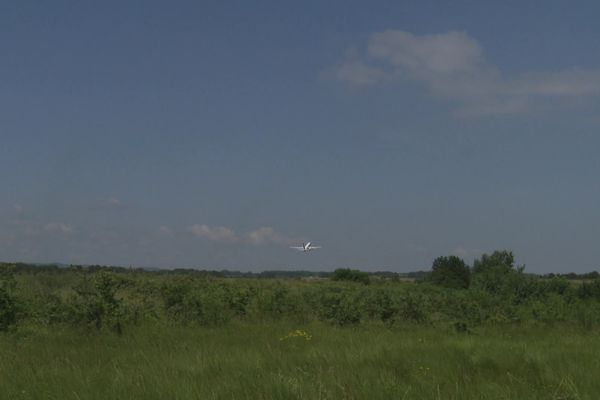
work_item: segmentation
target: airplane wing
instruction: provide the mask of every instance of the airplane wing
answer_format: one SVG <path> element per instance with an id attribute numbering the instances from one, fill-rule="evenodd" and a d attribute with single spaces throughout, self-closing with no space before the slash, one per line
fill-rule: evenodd
<path id="1" fill-rule="evenodd" d="M 298 246 L 292 246 L 289 248 L 301 251 L 305 250 L 304 249 L 304 247 Z"/>
<path id="2" fill-rule="evenodd" d="M 322 246 L 311 246 L 310 249 L 318 249 L 322 248 Z"/>

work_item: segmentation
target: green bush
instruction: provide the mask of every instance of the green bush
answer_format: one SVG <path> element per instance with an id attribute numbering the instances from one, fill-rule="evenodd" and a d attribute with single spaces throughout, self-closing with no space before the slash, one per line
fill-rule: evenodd
<path id="1" fill-rule="evenodd" d="M 17 319 L 17 309 L 18 309 L 14 291 L 16 284 L 14 277 L 14 267 L 10 265 L 0 265 L 0 331 L 5 331 L 15 324 Z"/>
<path id="2" fill-rule="evenodd" d="M 256 293 L 252 302 L 253 313 L 255 317 L 261 315 L 265 318 L 278 319 L 285 317 L 293 317 L 301 308 L 301 298 L 293 294 L 288 286 L 276 281 L 273 285 L 267 285 L 263 284 L 261 288 Z"/>
<path id="3" fill-rule="evenodd" d="M 125 326 L 146 322 L 153 323 L 163 321 L 210 326 L 222 325 L 234 321 L 266 322 L 284 320 L 295 323 L 323 320 L 339 326 L 351 326 L 356 324 L 374 322 L 390 325 L 399 323 L 428 324 L 450 327 L 462 332 L 483 324 L 524 323 L 545 324 L 566 323 L 589 328 L 600 327 L 600 279 L 574 283 L 562 277 L 538 277 L 524 273 L 522 268 L 515 268 L 511 252 L 495 252 L 490 256 L 485 255 L 475 263 L 469 287 L 457 291 L 459 279 L 452 278 L 452 273 L 417 284 L 376 278 L 366 285 L 369 274 L 347 269 L 337 270 L 330 279 L 285 279 L 225 278 L 192 271 L 160 272 L 136 271 L 102 268 L 42 269 L 28 268 L 21 270 L 4 266 L 0 270 L 0 330 L 7 330 L 22 323 L 51 326 L 65 323 L 102 330 L 122 331 Z M 464 264 L 459 258 L 441 257 L 434 262 L 436 272 L 450 265 L 447 271 L 461 270 Z"/>
<path id="4" fill-rule="evenodd" d="M 365 308 L 368 316 L 373 319 L 380 320 L 385 323 L 390 323 L 397 314 L 399 310 L 399 306 L 394 301 L 393 295 L 391 294 L 389 290 L 377 289 L 376 290 L 365 293 Z"/>
<path id="5" fill-rule="evenodd" d="M 577 296 L 582 299 L 593 299 L 600 300 L 600 278 L 596 278 L 590 282 L 582 282 L 579 286 L 577 290 Z"/>
<path id="6" fill-rule="evenodd" d="M 346 268 L 344 269 L 337 269 L 334 271 L 331 279 L 335 281 L 348 281 L 361 283 L 366 284 L 370 284 L 370 279 L 368 273 L 359 270 Z"/>
<path id="7" fill-rule="evenodd" d="M 122 332 L 124 320 L 124 312 L 123 301 L 115 296 L 118 288 L 118 280 L 112 272 L 105 271 L 101 271 L 92 274 L 91 279 L 86 273 L 79 284 L 74 287 L 75 295 L 70 298 L 70 321 L 77 324 L 81 324 L 94 327 L 99 330 L 103 327 L 107 327 L 118 333 Z"/>
<path id="8" fill-rule="evenodd" d="M 425 323 L 428 319 L 428 309 L 427 311 L 424 297 L 419 293 L 406 292 L 399 298 L 398 309 L 398 318 L 405 322 L 416 323 Z"/>
<path id="9" fill-rule="evenodd" d="M 319 314 L 320 318 L 331 322 L 341 326 L 358 324 L 361 320 L 362 316 L 361 304 L 361 300 L 355 291 L 339 288 L 332 288 L 332 289 L 321 292 L 319 300 Z"/>
<path id="10" fill-rule="evenodd" d="M 216 284 L 204 279 L 198 281 L 194 281 L 190 279 L 184 279 L 165 283 L 161 288 L 161 292 L 165 309 L 170 318 L 185 324 L 190 323 L 197 323 L 205 326 L 220 325 L 229 321 L 234 313 L 232 310 L 232 303 L 233 299 L 230 290 L 225 286 Z"/>
<path id="11" fill-rule="evenodd" d="M 183 305 L 185 310 L 186 322 L 194 322 L 204 326 L 211 326 L 222 325 L 230 321 L 233 314 L 228 306 L 229 302 L 227 294 L 223 288 L 215 285 L 205 285 L 207 286 L 196 288 L 188 292 L 184 299 Z"/>
<path id="12" fill-rule="evenodd" d="M 162 298 L 164 308 L 170 318 L 186 320 L 186 297 L 192 289 L 190 280 L 184 279 L 186 280 L 167 281 L 162 283 L 160 290 L 160 294 Z"/>

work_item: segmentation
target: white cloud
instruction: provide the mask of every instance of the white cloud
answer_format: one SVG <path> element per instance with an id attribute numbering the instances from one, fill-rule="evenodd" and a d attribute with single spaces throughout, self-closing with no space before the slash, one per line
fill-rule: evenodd
<path id="1" fill-rule="evenodd" d="M 401 31 L 388 30 L 383 32 L 373 34 L 368 45 L 368 51 L 371 56 L 388 62 L 397 67 L 417 75 L 430 73 L 437 74 L 451 74 L 469 72 L 479 69 L 483 61 L 481 48 L 477 42 L 461 32 L 450 32 L 443 34 L 416 36 L 410 33 Z"/>
<path id="2" fill-rule="evenodd" d="M 593 71 L 577 69 L 573 69 L 559 72 L 526 76 L 515 81 L 510 89 L 513 94 L 520 95 L 555 96 L 567 97 L 596 95 L 600 94 L 600 71 Z"/>
<path id="3" fill-rule="evenodd" d="M 106 203 L 111 206 L 119 206 L 122 204 L 120 200 L 118 198 L 114 197 L 111 197 L 106 200 Z"/>
<path id="4" fill-rule="evenodd" d="M 162 236 L 170 237 L 174 237 L 175 235 L 175 234 L 172 229 L 166 226 L 160 226 L 157 231 L 158 234 Z"/>
<path id="5" fill-rule="evenodd" d="M 372 67 L 360 61 L 353 61 L 341 65 L 336 69 L 335 74 L 336 78 L 342 81 L 345 81 L 353 84 L 360 85 L 373 84 L 386 78 L 386 73 L 382 70 L 378 68 Z"/>
<path id="6" fill-rule="evenodd" d="M 212 227 L 205 224 L 196 224 L 187 228 L 188 232 L 197 237 L 206 239 L 214 242 L 247 244 L 255 246 L 270 245 L 270 244 L 287 245 L 297 242 L 297 239 L 291 238 L 278 232 L 273 228 L 268 226 L 262 227 L 246 233 L 242 235 L 238 235 L 234 230 L 223 226 L 216 226 Z M 173 235 L 173 233 L 169 228 L 161 227 L 159 232 L 165 235 Z"/>
<path id="7" fill-rule="evenodd" d="M 576 69 L 547 73 L 534 72 L 515 77 L 504 77 L 496 67 L 486 62 L 481 45 L 465 33 L 453 31 L 441 34 L 423 35 L 415 35 L 408 32 L 393 30 L 388 30 L 371 35 L 362 57 L 353 56 L 351 60 L 337 67 L 335 76 L 339 80 L 357 85 L 367 85 L 379 83 L 398 84 L 407 80 L 421 82 L 433 96 L 447 99 L 456 103 L 456 115 L 468 116 L 518 113 L 545 106 L 548 102 L 564 101 L 575 98 L 585 98 L 600 95 L 600 70 L 590 70 Z"/>
<path id="8" fill-rule="evenodd" d="M 228 228 L 222 226 L 212 227 L 205 224 L 196 224 L 189 227 L 187 230 L 195 236 L 205 238 L 211 241 L 220 242 L 237 242 L 238 238 L 234 231 Z"/>
<path id="9" fill-rule="evenodd" d="M 7 221 L 5 225 L 0 225 L 0 230 L 5 230 L 9 232 L 11 237 L 18 238 L 38 238 L 44 236 L 59 234 L 64 235 L 72 234 L 77 232 L 76 226 L 61 222 L 42 222 L 26 217 L 22 218 L 18 218 Z"/>
<path id="10" fill-rule="evenodd" d="M 98 198 L 92 206 L 93 208 L 104 209 L 121 209 L 126 207 L 126 206 L 119 198 L 112 196 L 110 197 L 102 198 Z"/>
<path id="11" fill-rule="evenodd" d="M 51 222 L 53 223 L 49 223 L 44 226 L 43 230 L 47 232 L 65 234 L 70 234 L 75 232 L 75 228 L 71 225 L 70 225 L 62 223 Z"/>
<path id="12" fill-rule="evenodd" d="M 295 242 L 294 240 L 283 235 L 277 232 L 271 227 L 262 227 L 250 232 L 246 236 L 246 241 L 251 244 L 255 245 L 276 244 L 283 244 L 287 245 Z"/>

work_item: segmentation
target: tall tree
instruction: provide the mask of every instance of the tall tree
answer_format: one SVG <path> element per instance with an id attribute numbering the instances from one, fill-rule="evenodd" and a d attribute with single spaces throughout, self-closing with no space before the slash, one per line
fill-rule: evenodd
<path id="1" fill-rule="evenodd" d="M 430 278 L 433 283 L 442 286 L 450 288 L 468 288 L 470 283 L 470 272 L 469 268 L 461 258 L 451 255 L 453 256 L 444 256 L 436 258 L 433 262 Z"/>

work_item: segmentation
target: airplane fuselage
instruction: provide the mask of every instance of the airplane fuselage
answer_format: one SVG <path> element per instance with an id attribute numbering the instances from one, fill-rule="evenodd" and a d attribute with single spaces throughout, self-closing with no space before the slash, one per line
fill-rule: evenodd
<path id="1" fill-rule="evenodd" d="M 310 241 L 307 244 L 303 243 L 302 246 L 292 247 L 294 249 L 299 250 L 303 252 L 307 252 L 321 248 L 320 246 L 312 246 Z"/>

